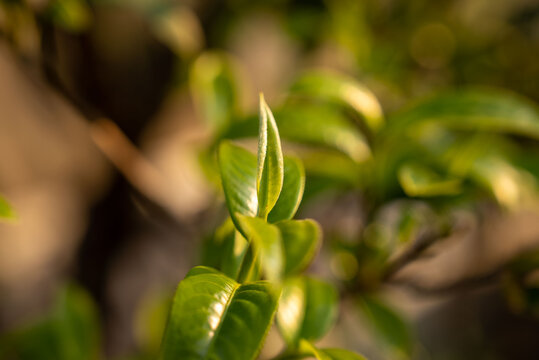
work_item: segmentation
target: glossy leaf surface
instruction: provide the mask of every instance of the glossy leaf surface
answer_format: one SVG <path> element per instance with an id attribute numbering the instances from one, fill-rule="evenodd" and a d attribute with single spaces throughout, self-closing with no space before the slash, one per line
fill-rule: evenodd
<path id="1" fill-rule="evenodd" d="M 266 220 L 268 215 L 278 200 L 283 185 L 284 175 L 284 170 L 283 157 L 278 129 L 273 115 L 261 94 L 260 99 L 260 110 L 259 127 L 258 150 L 257 184 L 258 206 L 258 215 Z"/>
<path id="2" fill-rule="evenodd" d="M 280 231 L 277 226 L 270 224 L 259 218 L 248 217 L 237 214 L 241 233 L 245 234 L 246 239 L 256 247 L 260 256 L 260 265 L 267 279 L 274 281 L 279 280 L 282 276 L 284 265 L 284 260 L 282 243 Z"/>
<path id="3" fill-rule="evenodd" d="M 289 280 L 285 282 L 277 316 L 278 325 L 283 337 L 289 346 L 297 346 L 301 339 L 310 340 L 317 340 L 326 334 L 333 325 L 336 319 L 338 302 L 338 296 L 336 291 L 331 284 L 312 278 L 308 278 L 302 277 Z"/>
<path id="4" fill-rule="evenodd" d="M 318 224 L 312 220 L 289 220 L 275 223 L 280 230 L 283 243 L 283 248 L 285 256 L 285 267 L 284 272 L 285 276 L 293 275 L 305 269 L 310 263 L 320 245 L 321 239 L 321 230 Z"/>
<path id="5" fill-rule="evenodd" d="M 280 291 L 273 285 L 264 281 L 240 284 L 215 270 L 204 267 L 195 267 L 188 274 L 184 280 L 180 282 L 174 300 L 163 342 L 162 360 L 183 359 L 187 360 L 204 359 L 222 359 L 253 360 L 258 353 L 271 324 L 278 300 Z"/>
<path id="6" fill-rule="evenodd" d="M 239 227 L 236 217 L 237 213 L 247 216 L 256 216 L 258 207 L 256 185 L 256 174 L 257 168 L 256 157 L 248 151 L 238 146 L 226 141 L 220 145 L 218 157 L 221 175 L 221 179 L 227 205 L 232 219 L 238 228 Z"/>
<path id="7" fill-rule="evenodd" d="M 284 157 L 284 178 L 283 187 L 279 197 L 274 207 L 268 215 L 268 221 L 274 223 L 278 221 L 292 219 L 294 216 L 300 204 L 303 195 L 305 184 L 305 170 L 300 160 L 295 158 L 288 157 Z"/>

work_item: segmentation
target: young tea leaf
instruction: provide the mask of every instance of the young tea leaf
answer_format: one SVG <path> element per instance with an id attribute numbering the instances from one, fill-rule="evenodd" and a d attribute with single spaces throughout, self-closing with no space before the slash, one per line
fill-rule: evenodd
<path id="1" fill-rule="evenodd" d="M 237 228 L 239 228 L 238 222 L 236 216 L 237 213 L 247 216 L 256 216 L 258 207 L 256 185 L 256 158 L 253 154 L 246 150 L 229 142 L 225 141 L 220 144 L 218 159 L 221 175 L 221 179 L 227 205 L 232 219 Z"/>
<path id="2" fill-rule="evenodd" d="M 285 263 L 284 276 L 290 276 L 299 273 L 309 265 L 320 245 L 321 239 L 321 231 L 319 225 L 313 220 L 286 220 L 274 224 L 280 229 L 283 242 L 283 246 L 285 257 Z"/>
<path id="3" fill-rule="evenodd" d="M 278 199 L 283 185 L 284 173 L 283 157 L 278 129 L 272 113 L 261 94 L 260 99 L 260 111 L 259 128 L 258 151 L 257 187 L 258 203 L 258 216 L 265 220 L 276 203 Z"/>
<path id="4" fill-rule="evenodd" d="M 303 195 L 305 183 L 305 171 L 301 161 L 298 159 L 290 157 L 284 157 L 284 178 L 283 187 L 277 202 L 271 211 L 268 216 L 268 221 L 272 223 L 293 218 L 300 204 Z"/>
<path id="5" fill-rule="evenodd" d="M 270 224 L 259 218 L 249 217 L 238 214 L 236 216 L 238 220 L 241 231 L 252 245 L 257 248 L 260 258 L 261 268 L 268 280 L 277 281 L 282 277 L 284 265 L 282 242 L 281 235 L 278 227 L 274 225 Z"/>
<path id="6" fill-rule="evenodd" d="M 273 284 L 263 281 L 241 284 L 211 268 L 195 267 L 178 286 L 163 341 L 161 359 L 166 360 L 232 359 L 241 360 L 253 360 L 259 351 L 272 322 L 280 292 Z"/>
<path id="7" fill-rule="evenodd" d="M 330 348 L 323 349 L 319 349 L 309 342 L 303 339 L 300 343 L 299 351 L 297 356 L 287 357 L 287 360 L 304 359 L 309 356 L 312 358 L 313 357 L 317 360 L 366 360 L 363 356 L 344 349 Z"/>

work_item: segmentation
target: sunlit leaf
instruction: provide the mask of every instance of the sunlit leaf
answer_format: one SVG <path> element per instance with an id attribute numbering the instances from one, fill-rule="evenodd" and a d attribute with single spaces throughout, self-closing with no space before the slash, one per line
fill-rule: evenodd
<path id="1" fill-rule="evenodd" d="M 0 219 L 11 219 L 11 220 L 16 218 L 16 215 L 14 211 L 8 202 L 0 195 Z"/>
<path id="2" fill-rule="evenodd" d="M 282 238 L 285 257 L 285 276 L 293 275 L 305 269 L 310 263 L 320 245 L 321 239 L 321 231 L 319 226 L 314 220 L 289 220 L 279 222 L 275 224 L 280 229 Z"/>
<path id="3" fill-rule="evenodd" d="M 283 274 L 284 262 L 283 246 L 280 232 L 277 226 L 270 224 L 259 218 L 248 217 L 238 214 L 237 215 L 240 230 L 247 240 L 257 247 L 260 255 L 260 261 L 261 267 L 267 279 L 274 281 L 279 280 Z"/>
<path id="4" fill-rule="evenodd" d="M 258 207 L 256 185 L 257 160 L 253 154 L 246 150 L 229 142 L 225 141 L 220 145 L 218 157 L 221 175 L 221 179 L 228 209 L 231 217 L 237 228 L 239 225 L 236 216 L 237 213 L 247 216 L 256 216 Z"/>
<path id="5" fill-rule="evenodd" d="M 353 109 L 364 119 L 367 126 L 374 132 L 378 131 L 384 124 L 384 120 L 381 107 L 375 95 L 368 89 L 352 79 L 336 73 L 318 71 L 308 73 L 299 78 L 291 87 L 292 94 L 300 94 L 325 99 L 349 106 Z"/>
<path id="6" fill-rule="evenodd" d="M 454 178 L 444 178 L 433 170 L 425 166 L 418 163 L 409 163 L 402 164 L 398 172 L 398 179 L 403 189 L 408 196 L 415 197 L 444 196 L 442 195 L 455 195 L 461 192 L 461 180 Z"/>
<path id="7" fill-rule="evenodd" d="M 404 320 L 393 310 L 376 298 L 369 296 L 362 296 L 358 298 L 358 304 L 360 309 L 373 328 L 379 336 L 383 343 L 387 344 L 392 352 L 398 357 L 408 357 L 412 351 L 413 345 L 410 329 Z"/>
<path id="8" fill-rule="evenodd" d="M 176 292 L 162 346 L 162 360 L 187 359 L 224 359 L 253 360 L 259 351 L 272 322 L 273 316 L 277 307 L 280 291 L 271 283 L 263 281 L 241 284 L 210 268 L 196 267 L 189 272 L 185 279 L 181 281 Z"/>
<path id="9" fill-rule="evenodd" d="M 337 317 L 338 297 L 337 292 L 331 284 L 312 278 L 301 277 L 286 281 L 283 286 L 283 291 L 277 315 L 277 322 L 281 333 L 288 345 L 293 347 L 298 346 L 300 339 L 311 340 L 317 340 L 326 334 L 333 325 Z"/>
<path id="10" fill-rule="evenodd" d="M 260 97 L 260 116 L 259 127 L 258 150 L 257 186 L 258 204 L 258 215 L 266 220 L 269 213 L 277 202 L 283 185 L 284 175 L 284 170 L 283 157 L 280 138 L 276 123 L 272 113 L 265 101 L 262 95 Z"/>
<path id="11" fill-rule="evenodd" d="M 298 159 L 284 156 L 284 176 L 283 187 L 278 199 L 274 207 L 268 215 L 268 221 L 274 223 L 283 220 L 292 219 L 297 211 L 303 195 L 305 183 L 305 170 L 300 160 Z"/>

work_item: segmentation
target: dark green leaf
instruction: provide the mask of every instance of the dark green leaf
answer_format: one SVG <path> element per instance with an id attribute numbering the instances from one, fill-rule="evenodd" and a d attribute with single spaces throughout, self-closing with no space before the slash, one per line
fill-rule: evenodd
<path id="1" fill-rule="evenodd" d="M 240 230 L 251 244 L 257 248 L 260 255 L 260 261 L 261 267 L 268 280 L 277 281 L 282 277 L 284 265 L 282 241 L 280 232 L 277 226 L 270 224 L 259 218 L 248 217 L 238 214 L 236 216 L 238 220 Z"/>
<path id="2" fill-rule="evenodd" d="M 284 157 L 284 178 L 283 187 L 277 202 L 271 211 L 268 216 L 268 221 L 274 223 L 278 221 L 292 219 L 294 216 L 300 204 L 303 195 L 305 183 L 305 171 L 301 162 L 299 159 L 288 157 Z"/>
<path id="3" fill-rule="evenodd" d="M 316 71 L 308 73 L 303 76 L 294 83 L 291 88 L 292 93 L 316 97 L 324 99 L 349 106 L 365 119 L 365 123 L 371 130 L 375 132 L 381 128 L 384 124 L 382 109 L 375 95 L 368 89 L 352 79 L 336 73 Z"/>
<path id="4" fill-rule="evenodd" d="M 258 216 L 266 220 L 269 213 L 275 205 L 279 197 L 283 185 L 284 175 L 284 170 L 283 157 L 280 138 L 276 123 L 272 113 L 261 94 L 260 97 L 260 113 L 258 147 L 257 187 L 258 205 Z"/>
<path id="5" fill-rule="evenodd" d="M 410 330 L 408 326 L 402 318 L 393 310 L 376 298 L 369 296 L 360 296 L 358 300 L 359 307 L 376 332 L 390 348 L 394 352 L 403 356 L 410 356 L 413 345 Z"/>
<path id="6" fill-rule="evenodd" d="M 314 220 L 288 220 L 279 222 L 275 224 L 280 229 L 282 238 L 285 257 L 285 268 L 284 272 L 285 276 L 293 275 L 305 269 L 312 260 L 321 242 L 321 231 L 319 226 Z"/>
<path id="7" fill-rule="evenodd" d="M 284 283 L 282 295 L 277 316 L 277 320 L 279 328 L 283 337 L 289 346 L 298 346 L 300 339 L 311 340 L 317 340 L 326 334 L 333 325 L 337 317 L 338 296 L 337 292 L 331 284 L 315 279 L 302 277 L 288 280 Z"/>
<path id="8" fill-rule="evenodd" d="M 162 360 L 224 359 L 249 360 L 254 359 L 261 347 L 272 322 L 273 316 L 276 309 L 280 292 L 273 284 L 263 281 L 240 284 L 215 270 L 203 267 L 196 267 L 189 272 L 177 289 L 162 345 Z"/>

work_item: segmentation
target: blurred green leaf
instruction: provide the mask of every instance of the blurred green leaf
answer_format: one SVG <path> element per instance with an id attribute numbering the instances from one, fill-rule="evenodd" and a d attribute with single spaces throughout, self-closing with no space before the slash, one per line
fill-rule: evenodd
<path id="1" fill-rule="evenodd" d="M 251 244 L 256 247 L 260 256 L 260 264 L 263 271 L 268 280 L 274 281 L 278 281 L 281 277 L 283 273 L 284 263 L 284 256 L 281 235 L 279 229 L 274 225 L 270 224 L 259 218 L 249 217 L 237 213 L 237 217 L 240 231 Z"/>
<path id="2" fill-rule="evenodd" d="M 330 348 L 320 349 L 316 347 L 311 343 L 305 340 L 301 340 L 299 348 L 296 354 L 285 355 L 281 357 L 284 360 L 296 360 L 309 358 L 313 358 L 317 360 L 367 360 L 362 356 L 350 351 L 344 349 Z"/>
<path id="3" fill-rule="evenodd" d="M 154 16 L 150 17 L 152 29 L 157 38 L 179 57 L 189 57 L 194 55 L 201 50 L 204 44 L 204 36 L 202 27 L 196 14 L 189 7 L 180 5 L 167 7 L 163 6 L 163 10 L 155 12 Z M 196 62 L 192 68 L 194 70 L 198 64 Z M 206 68 L 207 71 L 211 70 Z"/>
<path id="4" fill-rule="evenodd" d="M 16 218 L 16 215 L 14 211 L 8 202 L 0 195 L 0 219 L 5 219 L 12 220 Z"/>
<path id="5" fill-rule="evenodd" d="M 304 270 L 309 265 L 313 258 L 317 249 L 319 248 L 321 240 L 321 231 L 319 225 L 313 220 L 285 220 L 275 224 L 280 230 L 282 238 L 285 257 L 285 266 L 284 275 L 288 276 L 296 274 Z"/>
<path id="6" fill-rule="evenodd" d="M 363 161 L 371 156 L 371 151 L 365 138 L 358 128 L 354 126 L 344 115 L 340 110 L 333 106 L 326 106 L 318 104 L 300 105 L 288 105 L 277 112 L 277 123 L 279 127 L 282 138 L 289 140 L 307 144 L 320 145 L 336 149 L 347 155 L 352 159 L 357 162 Z"/>
<path id="7" fill-rule="evenodd" d="M 262 93 L 260 96 L 260 118 L 259 127 L 258 150 L 257 186 L 258 206 L 258 216 L 266 220 L 269 213 L 275 205 L 278 199 L 282 189 L 284 177 L 284 168 L 282 151 L 278 128 L 272 113 L 265 101 Z"/>
<path id="8" fill-rule="evenodd" d="M 85 0 L 53 0 L 48 3 L 44 13 L 54 24 L 68 31 L 77 32 L 81 32 L 89 28 L 93 20 L 92 11 Z"/>
<path id="9" fill-rule="evenodd" d="M 277 323 L 282 336 L 289 346 L 293 347 L 297 347 L 301 339 L 310 340 L 315 340 L 319 339 L 327 333 L 336 321 L 338 305 L 338 294 L 334 287 L 330 284 L 313 278 L 301 277 L 285 281 L 277 315 Z"/>
<path id="10" fill-rule="evenodd" d="M 451 179 L 445 178 L 431 169 L 423 165 L 416 162 L 409 162 L 400 166 L 398 173 L 398 178 L 401 185 L 406 194 L 411 197 L 425 197 L 451 195 L 455 195 L 461 193 L 461 180 L 455 178 Z"/>
<path id="11" fill-rule="evenodd" d="M 232 219 L 238 229 L 239 225 L 236 214 L 240 214 L 253 217 L 257 215 L 258 204 L 256 186 L 256 180 L 257 162 L 256 158 L 253 154 L 246 150 L 229 142 L 225 141 L 220 145 L 218 157 L 223 188 L 229 212 Z"/>
<path id="12" fill-rule="evenodd" d="M 411 333 L 409 328 L 405 321 L 393 310 L 381 301 L 371 296 L 358 296 L 358 304 L 360 309 L 373 328 L 383 341 L 391 350 L 395 358 L 409 358 L 413 349 L 413 345 Z"/>
<path id="13" fill-rule="evenodd" d="M 230 56 L 223 53 L 215 52 L 205 52 L 195 61 L 190 70 L 189 79 L 190 86 L 196 108 L 206 122 L 212 125 L 217 132 L 222 131 L 232 120 L 239 110 L 239 95 L 240 90 L 237 81 L 238 75 L 236 69 Z"/>
<path id="14" fill-rule="evenodd" d="M 257 354 L 270 327 L 278 302 L 280 291 L 271 283 L 262 281 L 244 284 L 240 284 L 213 269 L 204 267 L 194 267 L 180 283 L 177 290 L 163 341 L 161 358 L 165 360 L 174 359 L 222 359 L 253 360 Z"/>
<path id="15" fill-rule="evenodd" d="M 376 132 L 385 124 L 381 107 L 375 95 L 368 89 L 352 79 L 337 73 L 318 71 L 314 71 L 305 74 L 301 77 L 291 86 L 291 93 L 323 99 L 349 106 L 359 114 L 364 119 L 367 126 L 371 131 Z"/>
<path id="16" fill-rule="evenodd" d="M 305 170 L 300 160 L 295 158 L 284 156 L 284 174 L 283 187 L 278 199 L 274 207 L 268 215 L 268 221 L 272 223 L 293 218 L 301 202 L 304 190 L 305 182 Z"/>
<path id="17" fill-rule="evenodd" d="M 426 122 L 436 122 L 452 129 L 504 133 L 519 135 L 539 139 L 539 111 L 535 105 L 528 100 L 510 92 L 497 89 L 477 89 L 469 88 L 444 92 L 420 101 L 406 110 L 396 115 L 391 123 L 395 126 L 395 131 L 405 128 L 409 131 L 414 131 L 413 125 Z"/>
<path id="18" fill-rule="evenodd" d="M 94 303 L 85 291 L 74 285 L 70 285 L 62 289 L 56 301 L 53 311 L 47 315 L 41 320 L 34 324 L 11 333 L 3 335 L 0 340 L 0 356 L 6 355 L 8 359 L 27 360 L 41 359 L 46 360 L 70 360 L 74 359 L 93 360 L 100 358 L 100 341 L 98 315 Z"/>

